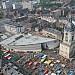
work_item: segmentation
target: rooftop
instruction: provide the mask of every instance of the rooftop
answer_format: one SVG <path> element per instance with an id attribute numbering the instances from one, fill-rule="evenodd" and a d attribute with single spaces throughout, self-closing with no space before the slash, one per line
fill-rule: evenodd
<path id="1" fill-rule="evenodd" d="M 53 41 L 57 39 L 47 38 L 46 38 L 38 36 L 26 35 L 22 34 L 18 34 L 16 35 L 15 35 L 1 42 L 0 43 L 0 44 L 5 45 L 23 45 L 36 44 L 46 42 Z M 11 41 L 11 39 L 12 39 L 12 40 Z"/>
<path id="2" fill-rule="evenodd" d="M 62 36 L 61 32 L 55 29 L 49 28 L 48 29 L 44 29 L 49 32 L 50 32 L 59 36 Z"/>
<path id="3" fill-rule="evenodd" d="M 64 30 L 65 28 L 65 30 L 70 32 L 75 31 L 75 26 L 73 22 L 69 22 L 65 27 Z"/>

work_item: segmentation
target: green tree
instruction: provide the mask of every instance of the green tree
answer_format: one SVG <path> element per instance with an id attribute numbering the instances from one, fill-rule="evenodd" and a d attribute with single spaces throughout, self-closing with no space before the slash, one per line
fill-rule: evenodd
<path id="1" fill-rule="evenodd" d="M 70 4 L 71 6 L 75 6 L 75 0 L 71 0 Z"/>

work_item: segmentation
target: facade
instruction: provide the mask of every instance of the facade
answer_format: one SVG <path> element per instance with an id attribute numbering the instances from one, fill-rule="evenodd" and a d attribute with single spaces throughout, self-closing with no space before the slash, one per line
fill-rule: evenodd
<path id="1" fill-rule="evenodd" d="M 32 0 L 28 1 L 24 0 L 22 2 L 23 9 L 29 8 L 27 9 L 32 10 L 33 9 L 35 4 L 38 3 L 40 3 L 40 0 Z"/>
<path id="2" fill-rule="evenodd" d="M 40 3 L 40 0 L 35 0 L 39 3 Z"/>
<path id="3" fill-rule="evenodd" d="M 60 9 L 58 10 L 51 11 L 52 14 L 56 16 L 61 16 L 61 10 Z"/>
<path id="4" fill-rule="evenodd" d="M 5 24 L 5 26 L 4 26 L 6 30 L 7 31 L 15 34 L 19 33 L 23 33 L 25 31 L 25 27 L 19 25 L 17 26 L 18 25 L 13 25 Z"/>
<path id="5" fill-rule="evenodd" d="M 70 58 L 74 56 L 75 52 L 75 26 L 74 25 L 70 20 L 69 23 L 65 26 L 64 31 L 64 36 L 63 41 L 64 42 L 60 43 L 60 47 L 59 54 L 67 58 Z"/>
<path id="6" fill-rule="evenodd" d="M 21 1 L 19 0 L 20 1 L 16 0 L 12 1 L 14 0 L 6 0 L 8 1 L 4 0 L 6 1 L 2 1 L 2 9 L 6 10 L 5 9 L 8 11 L 12 10 L 13 9 L 17 9 L 22 8 Z"/>
<path id="7" fill-rule="evenodd" d="M 27 35 L 21 34 L 17 34 L 1 42 L 0 43 L 2 45 L 7 49 L 10 50 L 8 49 L 12 49 L 16 51 L 25 51 L 23 52 L 31 51 L 36 52 L 37 51 L 41 51 L 45 49 L 52 49 L 58 46 L 59 45 L 59 41 L 58 41 L 55 39 L 50 38 L 46 38 L 38 36 Z M 11 39 L 12 39 L 12 40 L 11 41 Z"/>
<path id="8" fill-rule="evenodd" d="M 45 20 L 51 23 L 55 23 L 56 21 L 56 19 L 55 19 L 49 15 L 43 15 L 39 17 L 43 20 Z"/>
<path id="9" fill-rule="evenodd" d="M 32 10 L 33 8 L 33 3 L 31 2 L 26 1 L 28 2 L 24 1 L 22 1 L 23 10 L 24 9 L 29 8 L 27 9 Z"/>
<path id="10" fill-rule="evenodd" d="M 12 7 L 12 1 L 2 1 L 2 9 L 5 9 L 10 10 Z"/>
<path id="11" fill-rule="evenodd" d="M 62 40 L 62 36 L 61 32 L 57 30 L 52 28 L 47 28 L 49 29 L 45 29 L 41 31 L 46 35 L 59 40 Z"/>
<path id="12" fill-rule="evenodd" d="M 17 2 L 19 3 L 13 3 L 12 5 L 13 9 L 21 9 L 22 7 L 21 2 Z"/>

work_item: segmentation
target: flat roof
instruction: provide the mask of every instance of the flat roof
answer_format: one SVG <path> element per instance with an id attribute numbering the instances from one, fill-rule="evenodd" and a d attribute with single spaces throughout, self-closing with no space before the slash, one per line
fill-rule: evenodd
<path id="1" fill-rule="evenodd" d="M 36 44 L 41 43 L 48 42 L 56 40 L 57 39 L 48 38 L 37 36 L 27 35 L 21 34 L 17 34 L 1 42 L 0 43 L 0 44 L 5 45 L 23 45 Z"/>
<path id="2" fill-rule="evenodd" d="M 62 36 L 61 32 L 57 30 L 52 28 L 47 28 L 49 29 L 44 29 L 49 32 L 50 32 L 59 36 Z"/>

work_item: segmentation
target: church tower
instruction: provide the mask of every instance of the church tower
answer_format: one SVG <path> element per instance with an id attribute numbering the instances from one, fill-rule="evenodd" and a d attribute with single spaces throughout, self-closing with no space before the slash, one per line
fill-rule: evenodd
<path id="1" fill-rule="evenodd" d="M 69 18 L 69 22 L 64 28 L 64 36 L 63 41 L 64 42 L 60 43 L 60 47 L 59 54 L 67 58 L 70 58 L 74 55 L 75 51 L 75 38 L 74 40 L 75 36 L 74 37 L 75 33 L 75 26 L 72 22 L 72 18 Z"/>

